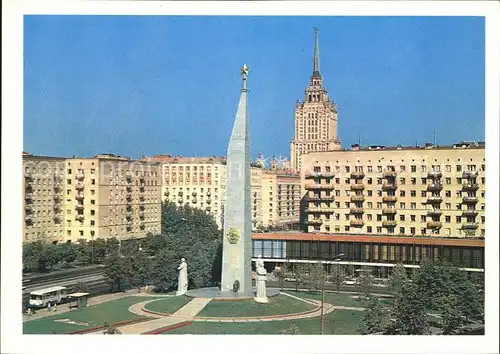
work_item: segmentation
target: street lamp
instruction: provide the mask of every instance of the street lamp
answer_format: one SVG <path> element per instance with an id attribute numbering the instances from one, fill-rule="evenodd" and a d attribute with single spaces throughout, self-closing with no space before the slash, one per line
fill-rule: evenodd
<path id="1" fill-rule="evenodd" d="M 321 313 L 320 317 L 321 323 L 321 335 L 325 334 L 324 333 L 324 295 L 325 285 L 326 279 L 323 279 L 322 284 L 321 295 Z M 345 255 L 344 253 L 340 253 L 333 258 L 335 258 L 332 262 L 332 263 L 339 262 Z"/>

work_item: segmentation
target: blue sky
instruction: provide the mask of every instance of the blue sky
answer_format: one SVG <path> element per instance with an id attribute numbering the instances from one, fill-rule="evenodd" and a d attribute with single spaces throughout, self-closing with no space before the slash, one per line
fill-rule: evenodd
<path id="1" fill-rule="evenodd" d="M 26 16 L 24 26 L 24 150 L 36 154 L 62 156 L 88 156 L 105 152 L 134 157 L 164 153 L 187 156 L 225 156 L 238 102 L 241 84 L 239 69 L 244 62 L 251 68 L 248 82 L 251 149 L 253 157 L 260 151 L 266 156 L 279 155 L 289 156 L 289 145 L 294 129 L 294 106 L 297 99 L 302 99 L 313 65 L 313 27 L 319 26 L 320 68 L 331 99 L 337 103 L 339 114 L 338 133 L 344 147 L 357 143 L 359 131 L 362 144 L 413 145 L 432 141 L 434 128 L 438 145 L 450 144 L 462 140 L 484 140 L 484 19 L 477 17 L 189 17 L 156 16 Z"/>

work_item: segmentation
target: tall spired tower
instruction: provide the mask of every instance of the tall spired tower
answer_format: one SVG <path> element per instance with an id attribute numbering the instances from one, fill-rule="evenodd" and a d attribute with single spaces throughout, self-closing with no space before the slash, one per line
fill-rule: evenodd
<path id="1" fill-rule="evenodd" d="M 297 101 L 295 108 L 295 128 L 294 137 L 291 141 L 290 145 L 291 167 L 295 170 L 300 170 L 301 166 L 301 154 L 320 151 L 341 150 L 340 142 L 337 136 L 337 108 L 335 103 L 329 100 L 327 91 L 323 85 L 323 80 L 320 73 L 319 56 L 318 29 L 314 29 L 315 36 L 313 68 L 313 72 L 309 82 L 309 86 L 306 88 L 304 101 Z"/>
<path id="2" fill-rule="evenodd" d="M 249 142 L 249 131 L 247 113 L 247 90 L 246 83 L 248 72 L 248 68 L 245 64 L 241 70 L 243 85 L 227 153 L 227 182 L 225 207 L 222 274 L 221 287 L 221 292 L 233 291 L 237 282 L 237 293 L 252 296 L 251 261 L 252 250 L 251 229 L 252 222 L 251 217 L 251 182 Z"/>

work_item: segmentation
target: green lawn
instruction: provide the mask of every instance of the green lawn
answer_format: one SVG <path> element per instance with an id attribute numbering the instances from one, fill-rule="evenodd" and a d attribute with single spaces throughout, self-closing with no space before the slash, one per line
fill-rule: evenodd
<path id="1" fill-rule="evenodd" d="M 325 302 L 329 303 L 335 306 L 359 307 L 363 307 L 363 302 L 353 298 L 350 296 L 356 296 L 356 294 L 339 293 L 340 294 L 333 293 L 329 293 L 325 292 Z M 284 291 L 292 295 L 306 299 L 321 300 L 321 292 L 295 291 Z M 379 298 L 380 303 L 385 306 L 391 306 L 393 302 L 393 298 Z"/>
<path id="2" fill-rule="evenodd" d="M 279 295 L 269 298 L 269 303 L 265 304 L 255 302 L 254 300 L 234 301 L 221 301 L 213 300 L 197 315 L 201 317 L 236 317 L 259 316 L 277 315 L 303 312 L 315 309 L 315 306 L 293 298 L 283 295 Z"/>
<path id="3" fill-rule="evenodd" d="M 148 310 L 169 314 L 173 314 L 178 310 L 191 301 L 191 298 L 184 296 L 177 296 L 173 297 L 169 297 L 146 304 L 145 308 Z"/>
<path id="4" fill-rule="evenodd" d="M 165 334 L 256 334 L 260 335 L 269 334 L 284 334 L 283 331 L 288 329 L 294 323 L 299 329 L 299 334 L 320 334 L 320 317 L 315 317 L 306 319 L 295 320 L 260 322 L 234 323 L 194 322 L 190 325 L 162 333 Z M 325 316 L 325 334 L 333 334 L 348 335 L 359 334 L 356 332 L 364 312 L 358 311 L 337 310 Z"/>
<path id="5" fill-rule="evenodd" d="M 153 297 L 130 296 L 130 297 L 119 299 L 80 309 L 75 309 L 69 312 L 63 313 L 29 321 L 23 323 L 23 334 L 50 334 L 54 331 L 59 334 L 80 330 L 103 325 L 106 321 L 110 324 L 134 319 L 143 318 L 128 311 L 129 307 L 136 303 L 153 299 Z M 69 319 L 78 322 L 87 323 L 89 326 L 56 322 L 59 319 Z"/>

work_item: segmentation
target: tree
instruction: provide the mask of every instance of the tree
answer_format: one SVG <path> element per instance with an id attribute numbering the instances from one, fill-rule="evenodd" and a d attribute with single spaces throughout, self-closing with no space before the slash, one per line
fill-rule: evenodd
<path id="1" fill-rule="evenodd" d="M 309 274 L 309 266 L 308 264 L 304 264 L 298 263 L 300 264 L 295 264 L 293 268 L 293 276 L 296 288 L 296 291 L 298 291 L 299 287 L 307 282 Z"/>
<path id="2" fill-rule="evenodd" d="M 327 280 L 327 275 L 324 266 L 321 262 L 316 263 L 310 267 L 310 273 L 308 278 L 310 286 L 311 287 L 316 291 L 324 289 L 324 286 Z"/>
<path id="3" fill-rule="evenodd" d="M 43 243 L 40 241 L 36 241 L 32 243 L 25 243 L 23 246 L 23 267 L 24 271 L 31 272 L 36 272 L 40 271 L 40 261 L 41 255 L 43 251 Z"/>
<path id="4" fill-rule="evenodd" d="M 139 252 L 136 257 L 136 264 L 137 266 L 136 277 L 139 281 L 141 286 L 145 286 L 145 280 L 151 277 L 151 263 L 149 259 L 145 256 L 143 252 Z"/>
<path id="5" fill-rule="evenodd" d="M 369 293 L 372 285 L 372 281 L 373 277 L 366 269 L 362 269 L 361 274 L 358 279 L 359 281 L 360 291 L 359 295 L 364 294 L 364 297 L 367 298 L 369 297 Z"/>
<path id="6" fill-rule="evenodd" d="M 111 292 L 116 285 L 119 292 L 121 290 L 121 286 L 127 278 L 126 267 L 123 259 L 118 251 L 114 251 L 109 254 L 105 263 L 105 274 L 111 287 Z"/>
<path id="7" fill-rule="evenodd" d="M 344 266 L 336 263 L 332 265 L 331 272 L 331 276 L 332 282 L 336 285 L 337 289 L 337 295 L 340 291 L 340 286 L 344 280 L 346 276 L 345 274 L 345 270 Z"/>
<path id="8" fill-rule="evenodd" d="M 377 297 L 371 296 L 365 302 L 365 309 L 364 314 L 358 329 L 359 333 L 364 335 L 369 334 L 384 333 L 387 329 L 390 323 L 390 320 L 388 314 L 384 309 L 379 302 Z"/>
<path id="9" fill-rule="evenodd" d="M 74 287 L 74 292 L 83 292 L 85 293 L 89 291 L 89 288 L 87 284 L 82 282 L 78 282 Z"/>
<path id="10" fill-rule="evenodd" d="M 401 264 L 397 264 L 393 269 L 392 277 L 390 278 L 389 287 L 395 294 L 400 294 L 403 283 L 407 282 L 408 280 L 405 267 Z"/>
<path id="11" fill-rule="evenodd" d="M 90 264 L 91 262 L 91 247 L 89 247 L 89 245 L 86 240 L 81 238 L 77 240 L 77 244 L 75 245 L 76 261 L 79 265 L 83 265 Z"/>
<path id="12" fill-rule="evenodd" d="M 427 316 L 427 312 L 425 300 L 420 294 L 418 286 L 412 283 L 403 283 L 400 294 L 396 297 L 394 305 L 391 312 L 391 316 L 394 320 L 390 326 L 386 330 L 385 334 L 414 335 L 421 335 L 430 333 Z"/>
<path id="13" fill-rule="evenodd" d="M 288 329 L 282 331 L 283 334 L 288 335 L 298 335 L 300 334 L 300 330 L 298 326 L 294 323 L 292 323 Z"/>
<path id="14" fill-rule="evenodd" d="M 157 253 L 152 269 L 152 281 L 154 286 L 156 290 L 162 292 L 166 292 L 173 288 L 177 279 L 177 274 L 176 267 L 178 262 L 178 258 L 173 256 L 172 252 L 166 250 L 162 250 Z"/>
<path id="15" fill-rule="evenodd" d="M 288 268 L 287 264 L 283 264 L 281 267 L 276 269 L 275 271 L 275 275 L 278 279 L 280 285 L 280 289 L 283 290 L 284 286 L 285 278 L 287 278 L 289 276 L 290 272 Z"/>

